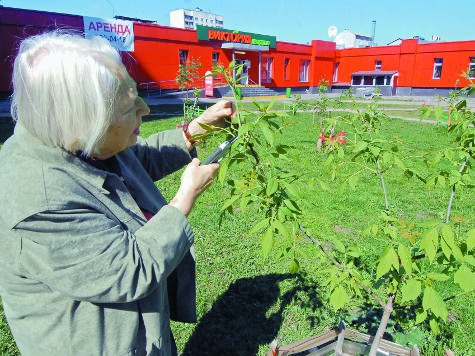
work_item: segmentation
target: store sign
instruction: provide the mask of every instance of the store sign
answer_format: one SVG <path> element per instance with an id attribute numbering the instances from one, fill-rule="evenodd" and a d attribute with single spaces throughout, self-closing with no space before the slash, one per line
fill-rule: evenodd
<path id="1" fill-rule="evenodd" d="M 248 44 L 264 46 L 268 46 L 270 48 L 276 48 L 276 37 L 272 36 L 243 32 L 234 30 L 230 30 L 219 28 L 197 25 L 197 32 L 198 40 L 228 42 Z"/>
<path id="2" fill-rule="evenodd" d="M 107 19 L 88 17 L 83 17 L 85 37 L 90 38 L 97 36 L 100 36 L 106 39 L 115 48 L 121 51 L 134 52 L 134 40 L 133 23 L 132 21 L 128 21 L 112 19 Z"/>

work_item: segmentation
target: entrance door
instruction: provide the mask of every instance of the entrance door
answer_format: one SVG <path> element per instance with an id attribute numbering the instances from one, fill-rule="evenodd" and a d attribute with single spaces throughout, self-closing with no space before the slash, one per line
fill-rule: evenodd
<path id="1" fill-rule="evenodd" d="M 237 84 L 246 85 L 248 85 L 248 66 L 249 62 L 246 60 L 240 59 L 236 59 L 235 61 L 237 65 L 242 65 L 242 72 L 240 78 L 240 79 Z"/>
<path id="2" fill-rule="evenodd" d="M 398 79 L 398 75 L 396 75 L 392 77 L 392 96 L 395 96 L 397 93 Z"/>

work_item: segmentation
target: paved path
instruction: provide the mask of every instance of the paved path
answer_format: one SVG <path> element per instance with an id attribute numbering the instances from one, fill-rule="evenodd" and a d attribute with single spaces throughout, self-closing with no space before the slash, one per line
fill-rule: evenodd
<path id="1" fill-rule="evenodd" d="M 391 97 L 379 99 L 376 101 L 381 104 L 406 105 L 436 105 L 447 106 L 446 102 L 435 96 L 410 96 L 406 97 Z M 144 98 L 149 105 L 172 104 L 183 104 L 184 98 L 174 97 L 155 97 L 151 96 Z M 0 100 L 0 118 L 10 118 L 10 100 L 6 99 L 7 100 Z M 200 98 L 199 103 L 209 103 L 211 104 L 223 99 L 231 100 L 231 98 Z M 316 100 L 320 98 L 320 94 L 301 94 L 301 100 Z M 276 101 L 290 103 L 295 99 L 282 96 L 278 96 Z M 467 104 L 469 108 L 475 108 L 475 98 L 467 98 Z M 256 97 L 255 101 L 270 101 L 273 97 Z M 358 98 L 354 97 L 357 102 L 369 102 L 370 99 Z M 339 95 L 329 93 L 327 97 L 335 97 Z M 250 101 L 252 98 L 243 98 L 243 101 Z"/>

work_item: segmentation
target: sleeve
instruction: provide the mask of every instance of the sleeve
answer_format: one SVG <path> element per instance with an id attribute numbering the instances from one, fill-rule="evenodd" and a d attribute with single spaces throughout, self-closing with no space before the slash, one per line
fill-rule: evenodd
<path id="1" fill-rule="evenodd" d="M 193 158 L 197 156 L 195 148 L 190 153 L 183 138 L 183 134 L 181 130 L 169 130 L 150 135 L 147 139 L 139 138 L 137 142 L 131 149 L 151 177 L 153 181 L 157 181 L 167 175 L 180 169 L 190 162 Z"/>
<path id="2" fill-rule="evenodd" d="M 21 236 L 21 245 L 19 262 L 21 270 L 27 277 L 42 282 L 51 289 L 67 295 L 74 299 L 100 303 L 121 303 L 137 300 L 149 294 L 162 282 L 166 283 L 166 279 L 179 263 L 193 243 L 193 232 L 184 215 L 177 209 L 171 206 L 164 206 L 148 223 L 133 233 L 98 211 L 81 209 L 62 211 L 48 211 L 39 213 L 20 223 L 16 228 Z"/>

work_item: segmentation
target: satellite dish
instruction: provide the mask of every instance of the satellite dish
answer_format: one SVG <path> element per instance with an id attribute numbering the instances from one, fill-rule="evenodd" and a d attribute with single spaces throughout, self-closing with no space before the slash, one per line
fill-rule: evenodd
<path id="1" fill-rule="evenodd" d="M 334 38 L 337 35 L 338 31 L 337 27 L 333 25 L 331 25 L 328 29 L 327 31 L 328 35 L 330 38 Z"/>

